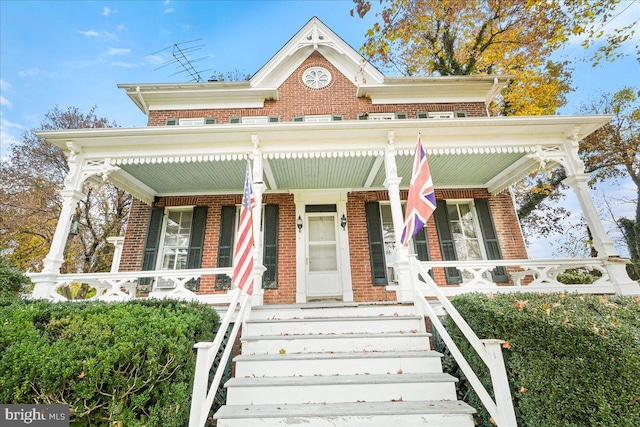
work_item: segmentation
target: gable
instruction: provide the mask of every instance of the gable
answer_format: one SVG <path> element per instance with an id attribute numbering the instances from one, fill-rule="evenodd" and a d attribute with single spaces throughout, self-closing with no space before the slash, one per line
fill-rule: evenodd
<path id="1" fill-rule="evenodd" d="M 279 100 L 272 103 L 281 105 L 292 115 L 301 115 L 341 114 L 350 119 L 354 119 L 357 113 L 364 108 L 363 106 L 371 103 L 365 98 L 355 98 L 357 86 L 353 83 L 352 76 L 346 75 L 318 51 L 313 51 L 297 68 L 293 70 L 278 88 Z M 325 87 L 319 88 L 308 87 L 304 82 L 304 77 L 308 70 L 318 68 L 326 71 L 330 76 L 330 81 Z"/>
<path id="2" fill-rule="evenodd" d="M 315 52 L 319 53 L 355 85 L 365 83 L 381 84 L 384 78 L 382 74 L 353 48 L 343 40 L 316 17 L 314 17 L 279 50 L 250 80 L 251 87 L 278 87 Z"/>

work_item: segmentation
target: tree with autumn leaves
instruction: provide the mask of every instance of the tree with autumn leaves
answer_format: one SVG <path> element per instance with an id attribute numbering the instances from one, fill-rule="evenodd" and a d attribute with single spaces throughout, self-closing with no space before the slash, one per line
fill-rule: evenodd
<path id="1" fill-rule="evenodd" d="M 619 14 L 618 6 L 627 7 L 618 0 L 441 0 L 380 0 L 379 5 L 368 0 L 354 0 L 355 7 L 351 14 L 363 17 L 369 13 L 376 13 L 377 20 L 369 30 L 361 52 L 378 66 L 407 76 L 496 74 L 511 75 L 512 79 L 489 108 L 494 115 L 551 115 L 566 104 L 566 95 L 571 89 L 571 68 L 568 62 L 554 60 L 553 54 L 575 37 L 581 37 L 585 48 L 592 47 L 598 40 L 606 40 L 596 48 L 591 60 L 595 66 L 602 60 L 612 61 L 624 54 L 619 47 L 633 36 L 640 18 L 607 34 L 602 29 Z M 583 142 L 579 149 L 588 173 L 592 173 L 592 184 L 610 178 L 628 176 L 640 188 L 638 177 L 637 133 L 631 131 L 639 123 L 634 111 L 633 89 L 626 88 L 615 94 L 605 95 L 600 104 L 584 109 L 584 113 L 614 114 L 616 119 Z M 569 213 L 562 208 L 548 209 L 545 203 L 558 196 L 557 190 L 565 177 L 563 169 L 531 178 L 519 187 L 525 190 L 518 194 L 520 219 L 530 224 L 541 225 L 543 234 L 559 230 L 559 220 Z M 637 257 L 639 221 L 637 217 L 624 223 L 623 233 L 632 258 Z M 615 124 L 619 120 L 628 124 L 625 128 Z"/>
<path id="2" fill-rule="evenodd" d="M 0 257 L 3 262 L 22 271 L 37 271 L 41 269 L 43 259 L 48 252 L 58 219 L 62 201 L 58 193 L 63 187 L 64 179 L 68 172 L 67 160 L 63 152 L 35 134 L 35 128 L 22 135 L 21 142 L 11 147 L 7 159 L 3 159 L 0 165 Z M 86 182 L 83 189 L 85 197 L 78 205 L 76 216 L 78 223 L 77 232 L 69 237 L 62 271 L 68 273 L 109 271 L 114 248 L 106 241 L 106 237 L 119 235 L 123 232 L 131 202 L 131 196 L 108 183 Z M 46 113 L 40 129 L 48 130 L 115 127 L 115 123 L 95 115 L 95 107 L 86 113 L 75 107 L 64 109 L 57 107 Z"/>

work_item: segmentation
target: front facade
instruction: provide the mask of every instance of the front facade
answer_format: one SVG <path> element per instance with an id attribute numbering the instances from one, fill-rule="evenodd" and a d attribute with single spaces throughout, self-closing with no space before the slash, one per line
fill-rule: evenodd
<path id="1" fill-rule="evenodd" d="M 417 78 L 385 77 L 315 17 L 248 81 L 171 84 L 133 84 L 119 85 L 148 117 L 148 127 L 39 132 L 44 138 L 68 152 L 70 171 L 63 194 L 64 206 L 44 271 L 33 276 L 36 297 L 58 299 L 57 288 L 72 281 L 85 281 L 103 290 L 97 297 L 122 299 L 138 295 L 191 297 L 211 302 L 222 301 L 229 295 L 231 269 L 246 162 L 250 161 L 257 206 L 254 210 L 256 304 L 284 304 L 326 300 L 366 302 L 412 300 L 412 279 L 408 259 L 415 256 L 430 273 L 428 279 L 450 294 L 473 291 L 572 290 L 629 294 L 638 292 L 638 285 L 630 280 L 598 218 L 586 186 L 587 176 L 577 154 L 578 142 L 609 120 L 609 116 L 488 117 L 487 105 L 506 83 L 509 77 L 485 76 Z M 567 171 L 567 182 L 575 191 L 593 235 L 599 258 L 584 260 L 528 260 L 509 187 L 533 171 L 560 165 Z M 81 196 L 83 181 L 94 178 L 109 180 L 135 197 L 124 239 L 118 238 L 114 271 L 108 274 L 60 276 L 59 269 L 73 210 Z M 427 152 L 438 206 L 424 230 L 406 248 L 399 244 L 416 140 L 420 133 Z M 586 268 L 602 276 L 593 286 L 571 289 L 557 282 L 556 275 L 570 268 Z"/>

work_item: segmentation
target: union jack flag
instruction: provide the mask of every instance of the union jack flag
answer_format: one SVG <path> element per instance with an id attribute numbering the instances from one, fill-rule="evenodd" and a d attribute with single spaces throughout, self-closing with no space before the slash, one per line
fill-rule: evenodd
<path id="1" fill-rule="evenodd" d="M 240 219 L 238 227 L 238 233 L 237 242 L 234 254 L 234 259 L 233 284 L 243 290 L 249 295 L 252 295 L 254 285 L 253 272 L 254 261 L 253 256 L 254 241 L 253 236 L 253 231 L 252 208 L 255 208 L 256 203 L 251 184 L 251 173 L 249 161 L 247 160 L 246 174 L 245 178 L 243 198 L 240 213 Z"/>
<path id="2" fill-rule="evenodd" d="M 433 183 L 425 151 L 422 145 L 421 135 L 419 133 L 418 137 L 413 169 L 409 190 L 405 218 L 405 223 L 401 237 L 401 241 L 404 246 L 408 246 L 408 241 L 426 226 L 428 220 L 436 208 L 436 202 Z"/>

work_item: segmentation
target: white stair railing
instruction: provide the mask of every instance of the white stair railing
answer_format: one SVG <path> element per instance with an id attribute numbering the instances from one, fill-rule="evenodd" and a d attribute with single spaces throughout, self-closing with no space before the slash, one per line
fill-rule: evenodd
<path id="1" fill-rule="evenodd" d="M 205 424 L 223 375 L 241 324 L 243 323 L 248 307 L 250 310 L 250 297 L 238 289 L 223 318 L 213 342 L 202 342 L 195 344 L 197 355 L 189 423 L 189 427 L 203 427 Z M 234 324 L 213 379 L 210 385 L 208 383 L 210 371 L 216 356 L 219 352 L 226 332 L 234 316 L 239 303 L 239 309 Z"/>
<path id="2" fill-rule="evenodd" d="M 414 291 L 414 298 L 417 309 L 422 309 L 429 316 L 432 325 L 437 331 L 469 382 L 498 427 L 517 427 L 517 423 L 509 387 L 507 374 L 502 355 L 501 345 L 504 341 L 495 339 L 485 340 L 480 340 L 468 324 L 430 277 L 428 273 L 414 257 L 410 257 L 411 278 Z M 460 329 L 469 342 L 489 369 L 495 397 L 494 401 L 458 348 L 437 315 L 434 309 L 426 299 L 419 287 L 423 286 L 425 281 L 432 295 L 436 296 L 443 308 Z M 420 275 L 424 282 L 419 282 Z"/>

